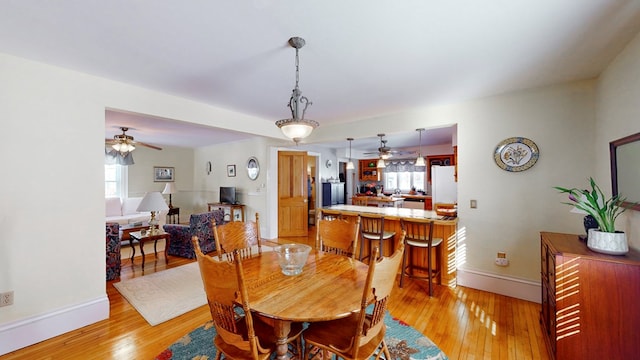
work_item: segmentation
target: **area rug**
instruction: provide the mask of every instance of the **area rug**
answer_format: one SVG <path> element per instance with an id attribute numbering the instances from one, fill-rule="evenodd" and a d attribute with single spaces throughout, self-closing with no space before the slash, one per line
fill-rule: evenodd
<path id="1" fill-rule="evenodd" d="M 387 329 L 385 340 L 393 359 L 404 360 L 414 359 L 418 360 L 442 360 L 448 358 L 431 340 L 410 326 L 387 313 L 385 316 L 385 322 Z M 179 339 L 156 357 L 156 360 L 196 359 L 200 360 L 215 359 L 216 353 L 216 349 L 213 343 L 213 339 L 216 334 L 212 322 L 209 322 Z"/>
<path id="2" fill-rule="evenodd" d="M 145 319 L 152 327 L 206 304 L 207 302 L 197 262 L 189 264 L 115 283 L 114 286 Z"/>

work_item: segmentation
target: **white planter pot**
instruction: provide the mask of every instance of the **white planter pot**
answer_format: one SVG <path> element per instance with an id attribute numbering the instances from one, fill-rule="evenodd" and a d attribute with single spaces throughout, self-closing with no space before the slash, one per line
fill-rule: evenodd
<path id="1" fill-rule="evenodd" d="M 597 252 L 614 255 L 625 255 L 629 250 L 625 232 L 616 232 L 614 233 L 604 232 L 594 229 L 589 229 L 587 245 L 589 249 Z"/>

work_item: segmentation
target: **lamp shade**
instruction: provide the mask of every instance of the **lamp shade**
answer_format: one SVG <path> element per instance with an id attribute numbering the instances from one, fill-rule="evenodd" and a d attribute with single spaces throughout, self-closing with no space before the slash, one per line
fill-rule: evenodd
<path id="1" fill-rule="evenodd" d="M 377 166 L 375 167 L 380 168 L 384 168 L 386 167 L 384 159 L 380 158 L 377 162 Z"/>
<path id="2" fill-rule="evenodd" d="M 177 192 L 177 189 L 174 182 L 169 182 L 167 183 L 166 183 L 164 188 L 162 192 L 162 194 L 173 194 Z"/>
<path id="3" fill-rule="evenodd" d="M 160 192 L 148 192 L 144 196 L 137 209 L 138 212 L 144 212 L 148 211 L 150 212 L 167 211 L 169 208 Z"/>
<path id="4" fill-rule="evenodd" d="M 424 157 L 420 156 L 416 159 L 415 166 L 424 166 L 426 165 Z"/>

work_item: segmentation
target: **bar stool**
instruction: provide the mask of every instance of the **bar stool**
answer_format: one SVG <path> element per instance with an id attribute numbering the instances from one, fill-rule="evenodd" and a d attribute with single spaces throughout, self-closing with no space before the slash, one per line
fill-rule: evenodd
<path id="1" fill-rule="evenodd" d="M 361 214 L 360 217 L 361 238 L 360 261 L 371 257 L 373 245 L 374 241 L 379 240 L 380 256 L 383 256 L 383 241 L 394 238 L 396 233 L 393 231 L 384 231 L 384 218 L 382 215 L 368 214 Z M 369 243 L 369 255 L 363 258 L 364 244 L 366 239 Z"/>
<path id="2" fill-rule="evenodd" d="M 421 219 L 403 220 L 402 218 L 401 223 L 402 229 L 406 232 L 405 241 L 405 254 L 401 268 L 400 286 L 402 289 L 403 283 L 403 279 L 405 275 L 410 277 L 428 279 L 429 287 L 429 296 L 433 296 L 433 277 L 437 277 L 437 283 L 441 285 L 441 271 L 442 263 L 440 253 L 440 247 L 443 242 L 443 238 L 433 238 L 433 230 L 434 224 L 433 220 Z M 413 264 L 413 248 L 421 248 L 427 250 L 427 268 L 417 266 Z M 414 269 L 422 270 L 427 272 L 427 276 L 419 276 L 414 274 Z M 435 270 L 432 265 L 432 249 L 436 250 Z"/>

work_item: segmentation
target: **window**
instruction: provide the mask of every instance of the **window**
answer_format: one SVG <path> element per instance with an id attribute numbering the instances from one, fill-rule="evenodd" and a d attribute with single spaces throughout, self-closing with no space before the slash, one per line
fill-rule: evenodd
<path id="1" fill-rule="evenodd" d="M 105 197 L 116 197 L 125 198 L 127 194 L 127 167 L 125 166 L 115 164 L 113 165 L 105 165 Z"/>
<path id="2" fill-rule="evenodd" d="M 416 167 L 412 161 L 404 160 L 405 161 L 389 162 L 383 173 L 384 187 L 387 191 L 392 192 L 397 189 L 403 192 L 407 192 L 414 188 L 417 190 L 425 190 L 425 167 Z"/>

